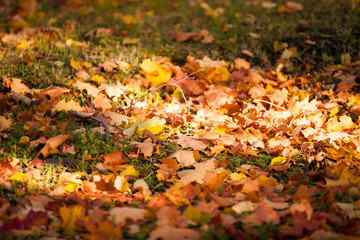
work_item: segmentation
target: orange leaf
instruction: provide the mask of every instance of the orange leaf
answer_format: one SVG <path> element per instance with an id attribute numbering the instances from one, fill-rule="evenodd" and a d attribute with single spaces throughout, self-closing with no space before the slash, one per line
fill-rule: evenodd
<path id="1" fill-rule="evenodd" d="M 54 154 L 58 154 L 59 152 L 57 148 L 59 146 L 65 142 L 70 136 L 71 135 L 65 134 L 60 134 L 60 135 L 50 138 L 46 141 L 45 146 L 40 150 L 39 154 L 42 154 L 46 159 L 49 155 Z"/>
<path id="2" fill-rule="evenodd" d="M 128 162 L 127 161 L 127 160 L 123 158 L 123 155 L 119 149 L 110 154 L 106 155 L 103 156 L 104 160 L 104 164 L 109 165 L 116 165 L 124 163 Z"/>

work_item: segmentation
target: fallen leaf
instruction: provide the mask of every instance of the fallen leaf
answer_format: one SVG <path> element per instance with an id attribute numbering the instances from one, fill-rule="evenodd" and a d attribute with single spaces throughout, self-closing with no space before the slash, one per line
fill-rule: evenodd
<path id="1" fill-rule="evenodd" d="M 115 226 L 116 225 L 124 226 L 126 224 L 126 220 L 129 219 L 135 222 L 145 220 L 145 215 L 147 214 L 147 210 L 139 208 L 123 207 L 115 207 L 110 210 L 109 213 L 108 220 L 114 222 Z"/>
<path id="2" fill-rule="evenodd" d="M 200 238 L 200 234 L 196 232 L 196 231 L 192 229 L 178 228 L 170 226 L 160 226 L 151 232 L 149 237 L 148 240 L 166 239 L 170 240 L 181 240 L 185 239 L 190 240 L 196 240 Z"/>
<path id="3" fill-rule="evenodd" d="M 180 135 L 178 141 L 177 139 L 177 143 L 183 147 L 184 148 L 192 148 L 192 149 L 201 151 L 205 150 L 208 146 L 208 144 L 204 141 L 197 140 L 192 137 L 191 137 L 184 135 Z"/>
<path id="4" fill-rule="evenodd" d="M 143 142 L 138 144 L 137 147 L 139 148 L 140 152 L 141 153 L 143 154 L 145 158 L 151 156 L 152 156 L 153 152 L 154 145 L 155 146 L 157 145 L 153 143 L 152 143 L 150 138 L 147 139 Z"/>
<path id="5" fill-rule="evenodd" d="M 138 172 L 140 171 L 135 170 L 134 166 L 130 165 L 132 166 L 128 166 L 124 171 L 122 171 L 120 175 L 123 176 L 133 176 L 138 177 L 140 173 Z"/>
<path id="6" fill-rule="evenodd" d="M 145 75 L 146 78 L 151 82 L 153 86 L 158 86 L 165 83 L 169 82 L 172 73 L 164 68 L 160 63 L 154 62 L 149 59 L 145 59 L 139 66 L 144 71 Z"/>
<path id="7" fill-rule="evenodd" d="M 58 154 L 60 153 L 58 149 L 57 148 L 67 140 L 70 136 L 71 135 L 65 134 L 61 134 L 54 137 L 50 138 L 46 141 L 45 146 L 40 150 L 39 154 L 42 154 L 44 158 L 47 158 L 49 155 L 54 154 Z"/>
<path id="8" fill-rule="evenodd" d="M 79 81 L 76 81 L 73 85 L 72 83 L 72 87 L 75 87 L 79 89 L 80 90 L 86 90 L 88 94 L 93 96 L 95 97 L 99 94 L 100 90 L 94 86 L 92 84 Z"/>
<path id="9" fill-rule="evenodd" d="M 117 165 L 122 164 L 127 162 L 126 158 L 125 160 L 122 153 L 119 149 L 115 151 L 114 152 L 103 156 L 104 160 L 104 164 L 109 165 Z"/>
<path id="10" fill-rule="evenodd" d="M 59 213 L 62 220 L 62 227 L 64 231 L 65 234 L 68 235 L 72 236 L 74 235 L 77 228 L 76 223 L 78 221 L 82 221 L 86 222 L 89 221 L 89 217 L 85 216 L 86 210 L 83 206 L 79 205 L 74 205 L 76 206 L 67 207 L 65 206 L 60 208 Z"/>
<path id="11" fill-rule="evenodd" d="M 270 165 L 272 166 L 277 165 L 281 165 L 287 162 L 287 158 L 285 157 L 276 157 L 272 159 Z"/>
<path id="12" fill-rule="evenodd" d="M 27 182 L 28 180 L 27 175 L 24 173 L 16 173 L 9 177 L 10 180 L 18 182 Z"/>
<path id="13" fill-rule="evenodd" d="M 180 165 L 180 166 L 185 167 L 194 166 L 192 165 L 196 164 L 196 161 L 194 157 L 194 152 L 192 151 L 183 150 L 179 150 L 169 156 L 171 158 L 176 158 Z"/>
<path id="14" fill-rule="evenodd" d="M 30 93 L 32 91 L 24 84 L 23 84 L 21 79 L 16 78 L 12 78 L 11 86 L 10 86 L 12 91 L 16 93 L 22 94 L 26 93 Z"/>
<path id="15" fill-rule="evenodd" d="M 76 112 L 80 112 L 84 110 L 83 109 L 78 102 L 76 102 L 73 100 L 71 100 L 67 102 L 65 101 L 67 100 L 63 99 L 60 101 L 54 106 L 53 111 L 57 111 L 58 112 L 63 111 L 67 112 L 71 110 Z"/>
<path id="16" fill-rule="evenodd" d="M 0 115 L 0 131 L 2 130 L 6 130 L 11 128 L 12 122 L 13 121 L 9 118 L 8 120 L 6 117 Z"/>
<path id="17" fill-rule="evenodd" d="M 138 128 L 137 129 L 137 133 L 141 134 L 146 130 L 150 131 L 151 133 L 155 135 L 160 133 L 161 132 L 166 121 L 165 119 L 161 119 L 158 117 L 154 117 L 152 118 L 147 120 L 139 124 Z"/>
<path id="18" fill-rule="evenodd" d="M 232 210 L 236 212 L 238 214 L 242 214 L 244 212 L 253 212 L 256 208 L 257 204 L 254 203 L 250 201 L 242 201 L 232 206 Z"/>

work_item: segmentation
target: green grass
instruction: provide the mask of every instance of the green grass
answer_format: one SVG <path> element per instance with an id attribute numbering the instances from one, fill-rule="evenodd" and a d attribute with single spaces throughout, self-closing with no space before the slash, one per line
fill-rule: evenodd
<path id="1" fill-rule="evenodd" d="M 152 55 L 167 56 L 182 65 L 189 54 L 201 58 L 206 55 L 211 58 L 231 61 L 238 57 L 243 57 L 256 66 L 262 67 L 275 66 L 282 52 L 274 52 L 274 42 L 287 43 L 289 47 L 296 47 L 300 57 L 293 58 L 287 66 L 288 70 L 298 74 L 305 71 L 305 62 L 315 65 L 315 70 L 328 64 L 341 64 L 341 54 L 349 53 L 354 61 L 357 57 L 360 45 L 358 40 L 360 36 L 360 15 L 357 8 L 352 9 L 351 0 L 327 1 L 319 2 L 312 0 L 301 1 L 305 10 L 292 13 L 277 13 L 277 7 L 268 9 L 250 4 L 245 1 L 238 1 L 230 0 L 223 3 L 218 1 L 207 1 L 212 9 L 221 8 L 225 9 L 225 13 L 218 17 L 208 16 L 199 4 L 189 5 L 189 1 L 171 1 L 155 0 L 153 1 L 125 1 L 116 9 L 109 4 L 68 8 L 64 10 L 61 6 L 56 9 L 51 1 L 43 1 L 38 10 L 45 13 L 44 18 L 39 18 L 36 14 L 29 23 L 33 26 L 62 28 L 67 30 L 49 32 L 50 42 L 43 37 L 34 44 L 32 51 L 22 56 L 21 50 L 10 49 L 2 44 L 0 48 L 4 54 L 0 68 L 0 75 L 22 78 L 29 87 L 43 88 L 52 85 L 64 86 L 74 73 L 69 64 L 71 58 L 97 64 L 110 58 L 119 57 L 136 65 L 143 59 Z M 176 31 L 191 31 L 198 32 L 203 29 L 207 29 L 216 38 L 213 44 L 190 41 L 179 43 L 172 39 L 172 34 Z M 143 23 L 126 24 L 115 14 L 130 15 L 135 15 L 137 11 L 144 16 Z M 70 39 L 87 43 L 83 49 L 74 47 L 68 48 L 56 47 L 55 42 Z M 98 28 L 110 28 L 114 34 L 99 37 L 90 33 Z M 123 38 L 140 38 L 138 46 L 126 46 L 122 45 Z M 248 57 L 241 52 L 244 48 L 254 53 L 254 58 Z M 304 41 L 309 40 L 316 41 L 316 45 L 309 45 Z M 54 61 L 64 62 L 63 66 L 55 66 Z M 260 38 L 252 38 L 249 33 L 257 33 Z M 285 1 L 275 1 L 280 7 Z M 148 12 L 152 13 L 154 17 L 148 17 Z"/>

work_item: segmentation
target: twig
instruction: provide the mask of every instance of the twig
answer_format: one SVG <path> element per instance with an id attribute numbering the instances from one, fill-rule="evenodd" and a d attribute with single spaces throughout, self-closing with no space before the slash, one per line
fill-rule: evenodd
<path id="1" fill-rule="evenodd" d="M 69 112 L 76 116 L 80 118 L 89 119 L 95 120 L 96 121 L 100 123 L 104 126 L 106 134 L 106 138 L 109 138 L 110 136 L 109 129 L 106 123 L 102 120 L 98 118 L 91 116 L 93 115 L 88 116 L 82 115 L 72 110 L 69 110 Z"/>
<path id="2" fill-rule="evenodd" d="M 270 105 L 275 106 L 285 111 L 289 112 L 290 111 L 278 105 L 272 103 L 268 101 L 260 99 L 255 99 L 254 102 L 260 102 L 258 101 L 266 103 Z"/>

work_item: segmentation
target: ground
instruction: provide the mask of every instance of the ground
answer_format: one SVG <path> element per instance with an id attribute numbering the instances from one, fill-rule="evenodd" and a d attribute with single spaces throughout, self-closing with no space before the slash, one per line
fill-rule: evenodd
<path id="1" fill-rule="evenodd" d="M 53 0 L 1 1 L 0 8 L 0 227 L 5 239 L 218 239 L 356 239 L 360 237 L 360 93 L 360 2 L 356 0 L 326 1 L 241 1 L 191 0 L 187 1 Z"/>

